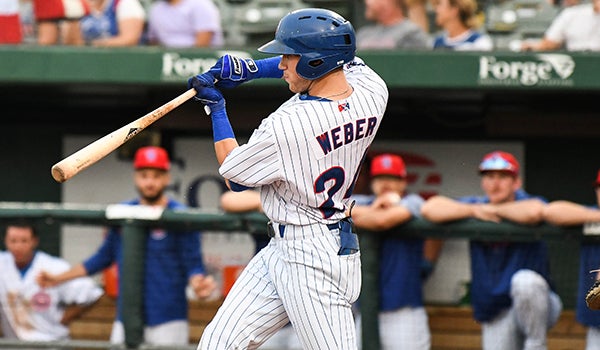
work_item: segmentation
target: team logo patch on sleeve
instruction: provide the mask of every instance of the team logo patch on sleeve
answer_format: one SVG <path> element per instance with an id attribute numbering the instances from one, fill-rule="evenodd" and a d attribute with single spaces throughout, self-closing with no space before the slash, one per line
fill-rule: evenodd
<path id="1" fill-rule="evenodd" d="M 347 103 L 339 104 L 338 105 L 338 110 L 341 112 L 345 111 L 350 109 L 350 105 L 349 102 L 345 102 Z"/>

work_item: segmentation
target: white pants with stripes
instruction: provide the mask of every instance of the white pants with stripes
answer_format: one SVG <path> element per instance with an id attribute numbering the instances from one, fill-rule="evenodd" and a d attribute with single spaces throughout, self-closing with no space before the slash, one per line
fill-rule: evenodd
<path id="1" fill-rule="evenodd" d="M 548 329 L 555 324 L 562 310 L 562 303 L 558 295 L 550 290 L 548 284 L 542 276 L 531 270 L 520 270 L 513 275 L 511 282 L 512 307 L 504 311 L 492 321 L 482 323 L 482 341 L 484 350 L 547 350 L 546 338 Z"/>
<path id="2" fill-rule="evenodd" d="M 151 345 L 185 345 L 189 344 L 189 326 L 187 321 L 182 320 L 178 321 L 171 321 L 155 326 L 144 326 L 144 343 Z M 119 321 L 114 321 L 110 339 L 111 344 L 124 344 L 125 340 L 125 333 L 123 323 Z"/>
<path id="3" fill-rule="evenodd" d="M 256 349 L 280 328 L 291 322 L 304 349 L 325 349 L 338 350 L 357 349 L 357 342 L 351 305 L 359 296 L 361 284 L 360 253 L 338 256 L 340 241 L 338 230 L 329 231 L 325 225 L 318 224 L 307 226 L 286 226 L 283 238 L 277 233 L 269 244 L 253 258 L 238 278 L 215 316 L 204 331 L 198 346 L 198 350 Z"/>
<path id="4" fill-rule="evenodd" d="M 380 311 L 378 315 L 380 342 L 381 350 L 409 349 L 412 350 L 429 350 L 431 347 L 431 336 L 428 321 L 428 317 L 424 307 L 405 307 L 391 311 Z M 356 319 L 358 340 L 359 348 L 362 348 L 361 316 L 359 314 Z"/>

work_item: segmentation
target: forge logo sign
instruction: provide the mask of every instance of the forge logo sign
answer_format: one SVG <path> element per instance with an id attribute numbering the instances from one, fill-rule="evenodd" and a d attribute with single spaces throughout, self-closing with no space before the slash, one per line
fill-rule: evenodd
<path id="1" fill-rule="evenodd" d="M 479 61 L 479 69 L 478 84 L 484 86 L 535 86 L 558 87 L 568 87 L 575 86 L 572 77 L 575 70 L 575 62 L 571 56 L 564 54 L 538 54 L 529 59 L 523 57 L 499 58 L 495 56 L 480 56 Z"/>
<path id="2" fill-rule="evenodd" d="M 211 67 L 217 63 L 219 57 L 227 53 L 233 55 L 244 58 L 251 58 L 251 56 L 248 52 L 242 51 L 234 51 L 230 50 L 226 51 L 222 51 L 216 50 L 214 58 L 212 53 L 203 57 L 187 56 L 177 52 L 166 52 L 162 55 L 161 66 L 161 79 L 164 81 L 180 81 L 185 80 L 195 75 L 208 71 Z"/>

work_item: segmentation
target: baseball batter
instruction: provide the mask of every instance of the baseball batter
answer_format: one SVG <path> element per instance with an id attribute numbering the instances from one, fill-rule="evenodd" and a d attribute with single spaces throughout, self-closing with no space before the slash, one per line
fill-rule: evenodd
<path id="1" fill-rule="evenodd" d="M 199 343 L 198 349 L 255 349 L 290 321 L 297 333 L 304 349 L 357 349 L 357 341 L 351 305 L 357 298 L 361 289 L 360 256 L 357 238 L 345 213 L 362 160 L 380 125 L 387 105 L 388 91 L 383 80 L 355 56 L 355 34 L 352 25 L 338 14 L 329 10 L 310 8 L 292 12 L 281 18 L 274 40 L 258 48 L 261 52 L 283 55 L 258 61 L 236 59 L 226 55 L 208 72 L 190 79 L 189 84 L 197 90 L 197 99 L 210 108 L 216 155 L 220 165 L 220 173 L 236 191 L 254 187 L 260 191 L 263 210 L 269 218 L 270 243 L 253 258 L 236 282 L 213 320 L 206 328 Z M 282 76 L 295 95 L 264 120 L 251 136 L 247 144 L 238 145 L 227 116 L 223 96 L 212 84 L 217 79 L 216 87 L 232 87 L 248 79 Z"/>
<path id="2" fill-rule="evenodd" d="M 79 278 L 62 285 L 50 288 L 41 288 L 36 282 L 36 277 L 41 270 L 57 273 L 63 272 L 71 268 L 65 260 L 47 254 L 36 249 L 39 240 L 34 228 L 23 223 L 9 224 L 6 230 L 5 241 L 8 252 L 0 252 L 0 309 L 2 329 L 4 337 L 29 341 L 47 341 L 67 339 L 69 335 L 68 322 L 78 315 L 87 306 L 95 302 L 103 293 L 91 278 Z"/>

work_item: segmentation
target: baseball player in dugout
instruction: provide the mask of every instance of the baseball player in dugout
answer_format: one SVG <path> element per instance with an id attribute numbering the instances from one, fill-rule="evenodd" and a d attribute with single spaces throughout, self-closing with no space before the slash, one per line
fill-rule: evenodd
<path id="1" fill-rule="evenodd" d="M 356 234 L 352 232 L 351 219 L 345 214 L 350 205 L 350 197 L 363 159 L 379 128 L 387 105 L 388 91 L 384 81 L 360 59 L 355 57 L 356 41 L 352 24 L 332 10 L 308 8 L 290 12 L 280 20 L 273 40 L 257 49 L 276 56 L 256 61 L 225 55 L 206 73 L 190 78 L 187 83 L 197 90 L 196 98 L 210 111 L 216 156 L 220 166 L 219 171 L 234 192 L 256 187 L 260 194 L 263 211 L 270 220 L 267 228 L 271 237 L 269 244 L 254 256 L 238 278 L 212 321 L 205 329 L 199 343 L 198 349 L 255 349 L 286 324 L 291 323 L 304 349 L 357 349 L 357 341 L 352 306 L 361 291 L 360 253 Z M 228 118 L 220 88 L 231 88 L 254 78 L 283 78 L 294 95 L 262 121 L 245 144 L 239 146 Z"/>
<path id="2" fill-rule="evenodd" d="M 547 348 L 547 331 L 557 320 L 562 309 L 562 303 L 558 295 L 554 292 L 550 277 L 549 260 L 546 244 L 542 241 L 520 242 L 500 241 L 496 242 L 470 240 L 471 269 L 471 299 L 474 317 L 482 325 L 482 349 L 487 350 L 493 349 L 504 350 L 538 350 Z M 431 197 L 423 204 L 421 211 L 424 218 L 435 223 L 443 223 L 467 218 L 495 222 L 499 222 L 504 220 L 523 225 L 535 225 L 542 222 L 542 211 L 547 202 L 544 198 L 528 194 L 522 188 L 519 163 L 512 154 L 501 151 L 494 151 L 484 156 L 479 166 L 483 196 L 462 197 L 456 200 L 442 196 Z"/>
<path id="3" fill-rule="evenodd" d="M 198 298 L 207 298 L 217 286 L 213 277 L 205 274 L 201 252 L 199 232 L 173 232 L 157 227 L 149 230 L 146 242 L 144 284 L 144 342 L 153 345 L 184 345 L 189 343 L 188 306 L 185 287 L 190 286 Z M 134 157 L 134 183 L 140 197 L 123 203 L 129 205 L 156 206 L 171 209 L 185 208 L 184 205 L 168 197 L 164 192 L 170 181 L 170 160 L 164 147 L 147 146 L 137 150 Z M 111 228 L 98 251 L 82 263 L 61 274 L 45 271 L 39 274 L 38 281 L 42 286 L 55 286 L 76 277 L 96 274 L 109 267 L 116 261 L 120 272 L 122 268 L 122 253 L 121 234 L 119 228 Z M 111 343 L 124 344 L 124 330 L 121 312 L 122 305 L 125 301 L 121 298 L 117 299 L 117 315 L 111 335 Z"/>
<path id="4" fill-rule="evenodd" d="M 427 315 L 423 305 L 421 267 L 424 254 L 424 240 L 417 238 L 404 238 L 392 235 L 382 238 L 378 254 L 380 262 L 379 281 L 380 304 L 379 321 L 379 329 L 382 349 L 401 349 L 424 350 L 430 349 L 430 334 Z M 352 218 L 356 227 L 371 231 L 388 231 L 420 215 L 420 210 L 424 200 L 419 195 L 407 193 L 407 173 L 404 161 L 400 156 L 393 154 L 382 154 L 373 158 L 370 165 L 370 185 L 373 195 L 355 195 L 356 204 L 352 211 Z M 357 327 L 359 333 L 361 327 Z"/>
<path id="5" fill-rule="evenodd" d="M 39 236 L 35 227 L 25 221 L 18 220 L 7 225 L 4 234 L 4 240 L 7 252 L 0 252 L 0 310 L 3 338 L 16 339 L 27 341 L 49 341 L 64 340 L 69 338 L 69 323 L 78 317 L 100 298 L 103 293 L 91 278 L 78 278 L 62 285 L 50 288 L 40 287 L 36 282 L 36 276 L 43 269 L 56 273 L 67 271 L 70 267 L 67 261 L 38 250 Z"/>
<path id="6" fill-rule="evenodd" d="M 600 311 L 600 286 L 600 243 L 596 240 L 587 242 L 584 238 L 580 247 L 580 256 L 578 290 L 576 304 L 576 317 L 579 322 L 587 327 L 586 350 L 600 350 Z M 592 206 L 587 206 L 564 200 L 550 202 L 544 209 L 543 214 L 545 220 L 552 224 L 560 226 L 567 226 L 582 225 L 586 223 L 600 222 L 600 170 L 594 183 L 596 197 L 596 204 Z"/>

